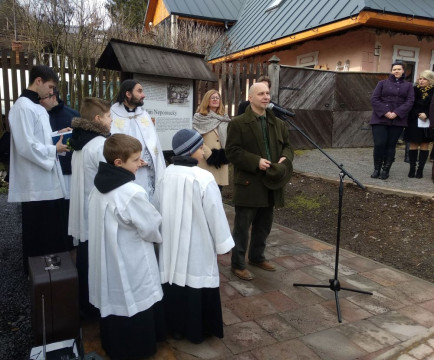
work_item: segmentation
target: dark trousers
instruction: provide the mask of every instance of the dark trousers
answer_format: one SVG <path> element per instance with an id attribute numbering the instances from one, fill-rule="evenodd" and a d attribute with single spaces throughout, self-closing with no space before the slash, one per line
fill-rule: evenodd
<path id="1" fill-rule="evenodd" d="M 401 134 L 404 128 L 396 126 L 376 125 L 372 125 L 372 131 L 374 143 L 374 159 L 389 159 L 393 161 L 395 157 L 396 145 Z"/>
<path id="2" fill-rule="evenodd" d="M 60 199 L 40 201 L 22 202 L 22 231 L 23 259 L 24 271 L 28 274 L 28 257 L 44 255 L 67 251 L 69 251 L 67 229 L 67 215 L 65 211 L 64 198 Z"/>
<path id="3" fill-rule="evenodd" d="M 88 278 L 89 266 L 88 245 L 88 241 L 84 242 L 80 241 L 77 249 L 76 268 L 77 266 L 79 289 L 79 297 L 80 315 L 84 318 L 95 318 L 99 316 L 99 310 L 92 305 L 89 301 L 89 285 Z"/>
<path id="4" fill-rule="evenodd" d="M 243 270 L 245 267 L 245 256 L 249 242 L 249 230 L 251 225 L 251 233 L 250 244 L 248 254 L 248 260 L 255 262 L 261 262 L 265 261 L 264 253 L 266 244 L 266 240 L 271 230 L 273 219 L 273 210 L 274 206 L 264 207 L 251 207 L 235 206 L 235 214 L 233 234 L 235 245 L 232 251 L 232 267 Z"/>

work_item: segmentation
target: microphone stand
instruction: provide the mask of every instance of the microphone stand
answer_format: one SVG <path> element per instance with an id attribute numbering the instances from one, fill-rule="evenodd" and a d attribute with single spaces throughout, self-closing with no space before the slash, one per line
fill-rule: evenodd
<path id="1" fill-rule="evenodd" d="M 300 133 L 323 154 L 340 169 L 339 178 L 340 176 L 339 191 L 339 199 L 338 216 L 337 231 L 336 244 L 335 265 L 334 278 L 329 280 L 329 285 L 308 284 L 294 283 L 293 286 L 328 288 L 333 291 L 334 291 L 336 304 L 337 314 L 339 323 L 343 322 L 342 321 L 339 299 L 339 291 L 343 290 L 370 295 L 374 294 L 371 292 L 342 287 L 338 279 L 339 254 L 340 248 L 341 219 L 342 211 L 342 204 L 344 185 L 343 181 L 345 176 L 347 176 L 362 189 L 366 188 L 346 170 L 344 168 L 342 164 L 338 164 L 333 158 L 324 151 L 306 134 L 298 127 L 290 121 L 285 114 L 285 121 L 288 123 Z"/>

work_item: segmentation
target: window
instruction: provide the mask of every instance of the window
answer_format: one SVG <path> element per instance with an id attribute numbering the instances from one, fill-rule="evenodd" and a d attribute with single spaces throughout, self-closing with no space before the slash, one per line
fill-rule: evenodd
<path id="1" fill-rule="evenodd" d="M 405 72 L 407 81 L 414 82 L 415 78 L 415 73 L 416 75 L 418 70 L 419 52 L 419 48 L 395 45 L 393 47 L 393 61 L 400 60 L 406 63 L 406 70 Z"/>
<path id="2" fill-rule="evenodd" d="M 266 11 L 270 11 L 277 8 L 278 7 L 286 0 L 272 0 L 266 10 Z"/>
<path id="3" fill-rule="evenodd" d="M 301 55 L 297 56 L 297 61 L 296 66 L 312 68 L 314 68 L 314 66 L 318 64 L 318 57 L 319 51 L 315 51 L 315 52 L 308 53 Z"/>

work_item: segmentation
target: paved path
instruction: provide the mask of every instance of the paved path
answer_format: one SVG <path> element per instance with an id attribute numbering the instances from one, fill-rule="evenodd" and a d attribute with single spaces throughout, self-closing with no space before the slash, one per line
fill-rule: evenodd
<path id="1" fill-rule="evenodd" d="M 224 339 L 210 338 L 198 346 L 185 341 L 169 340 L 159 345 L 158 353 L 152 359 L 175 359 L 182 360 L 205 359 L 259 360 L 337 360 L 434 359 L 434 284 L 430 283 L 345 250 L 341 250 L 339 273 L 342 286 L 374 292 L 372 296 L 343 291 L 339 292 L 343 323 L 338 323 L 334 293 L 329 289 L 294 287 L 293 282 L 303 283 L 328 284 L 328 279 L 333 278 L 334 270 L 335 247 L 282 226 L 274 224 L 265 254 L 278 267 L 275 273 L 247 266 L 257 277 L 250 282 L 241 281 L 230 273 L 230 255 L 218 256 L 221 278 L 221 294 L 225 335 Z M 85 352 L 93 351 L 103 354 L 99 346 L 98 326 L 94 323 L 84 326 Z M 226 212 L 232 227 L 234 209 L 226 205 Z"/>
<path id="2" fill-rule="evenodd" d="M 152 359 L 167 360 L 219 359 L 242 360 L 384 360 L 388 359 L 411 360 L 434 360 L 434 284 L 415 277 L 345 250 L 341 250 L 339 276 L 342 286 L 373 292 L 373 296 L 344 291 L 339 291 L 339 302 L 341 307 L 343 322 L 338 323 L 334 293 L 329 289 L 294 287 L 293 282 L 302 283 L 327 284 L 334 274 L 335 248 L 329 244 L 274 223 L 265 255 L 278 267 L 275 273 L 248 266 L 256 276 L 252 282 L 243 282 L 230 273 L 230 255 L 218 256 L 221 279 L 221 294 L 225 335 L 224 339 L 210 338 L 198 345 L 172 339 L 160 344 L 158 352 Z M 372 171 L 372 149 L 332 149 L 327 151 L 363 184 L 375 190 L 384 191 L 397 191 L 412 195 L 419 194 L 429 198 L 433 196 L 434 185 L 428 175 L 431 163 L 427 169 L 427 176 L 422 179 L 407 179 L 408 165 L 403 162 L 403 149 L 398 150 L 397 160 L 392 169 L 390 179 L 385 181 L 369 179 Z M 294 168 L 298 171 L 335 180 L 339 179 L 338 170 L 317 150 L 301 152 L 294 161 Z M 98 322 L 83 323 L 83 331 L 86 353 L 94 352 L 106 359 L 100 346 Z M 226 205 L 226 212 L 232 227 L 234 209 Z"/>
<path id="3" fill-rule="evenodd" d="M 373 170 L 373 161 L 372 148 L 325 149 L 323 150 L 334 159 L 338 164 L 343 165 L 346 170 L 361 183 L 372 190 L 378 190 L 386 192 L 394 191 L 399 192 L 405 195 L 424 195 L 425 197 L 434 198 L 434 184 L 431 179 L 432 163 L 428 161 L 425 167 L 423 179 L 408 178 L 409 164 L 404 162 L 404 148 L 402 145 L 397 147 L 396 159 L 392 166 L 389 179 L 386 180 L 374 179 L 369 178 Z M 294 161 L 294 170 L 298 172 L 305 173 L 314 176 L 318 176 L 339 181 L 339 168 L 319 151 L 318 149 L 298 151 Z M 345 181 L 352 181 L 352 180 L 345 176 Z"/>

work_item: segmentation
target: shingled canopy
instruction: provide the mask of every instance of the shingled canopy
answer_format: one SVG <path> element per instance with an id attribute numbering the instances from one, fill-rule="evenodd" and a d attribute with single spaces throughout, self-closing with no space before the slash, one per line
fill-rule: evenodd
<path id="1" fill-rule="evenodd" d="M 112 70 L 161 77 L 178 78 L 209 81 L 217 81 L 213 72 L 208 68 L 203 55 L 172 49 L 129 42 L 116 39 L 111 39 L 97 62 L 96 67 Z"/>

